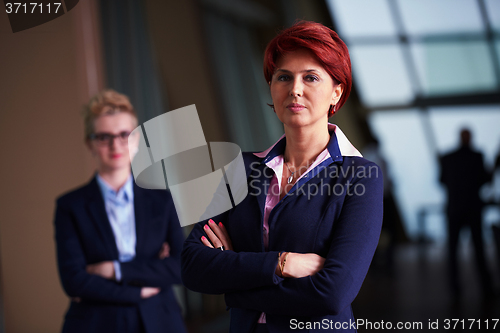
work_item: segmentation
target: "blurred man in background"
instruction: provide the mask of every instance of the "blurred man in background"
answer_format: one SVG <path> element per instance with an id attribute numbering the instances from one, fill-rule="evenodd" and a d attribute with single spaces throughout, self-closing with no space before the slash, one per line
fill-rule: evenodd
<path id="1" fill-rule="evenodd" d="M 460 133 L 460 148 L 446 155 L 441 158 L 441 171 L 440 180 L 447 189 L 448 199 L 446 211 L 448 222 L 448 247 L 450 283 L 455 297 L 460 297 L 459 275 L 457 254 L 460 231 L 466 227 L 470 228 L 474 245 L 476 265 L 481 281 L 483 296 L 490 297 L 492 292 L 491 280 L 485 258 L 482 231 L 482 209 L 484 204 L 480 197 L 479 191 L 482 185 L 489 181 L 491 177 L 484 167 L 482 154 L 471 149 L 471 131 L 464 128 Z"/>

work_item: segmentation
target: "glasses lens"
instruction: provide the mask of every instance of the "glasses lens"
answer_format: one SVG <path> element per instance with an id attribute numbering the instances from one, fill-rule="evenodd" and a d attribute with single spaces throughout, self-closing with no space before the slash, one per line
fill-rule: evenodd
<path id="1" fill-rule="evenodd" d="M 105 133 L 95 134 L 96 141 L 100 144 L 107 144 L 112 138 L 113 137 L 109 134 Z"/>
<path id="2" fill-rule="evenodd" d="M 102 145 L 107 145 L 111 144 L 114 139 L 117 138 L 120 143 L 123 144 L 127 143 L 130 132 L 128 131 L 123 131 L 116 135 L 114 135 L 110 133 L 96 133 L 91 136 L 91 139 L 96 141 L 97 144 Z"/>
<path id="3" fill-rule="evenodd" d="M 126 131 L 124 131 L 119 134 L 120 141 L 121 140 L 123 142 L 127 142 L 128 138 L 130 134 L 130 132 Z"/>

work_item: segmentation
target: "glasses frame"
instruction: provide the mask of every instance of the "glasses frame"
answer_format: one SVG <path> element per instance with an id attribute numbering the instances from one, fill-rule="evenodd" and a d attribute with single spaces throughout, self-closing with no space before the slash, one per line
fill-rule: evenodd
<path id="1" fill-rule="evenodd" d="M 89 135 L 89 139 L 94 142 L 99 146 L 111 146 L 114 142 L 116 137 L 117 139 L 118 137 L 118 142 L 123 145 L 124 144 L 128 144 L 128 139 L 131 133 L 130 131 L 121 131 L 120 133 L 116 134 L 109 133 L 105 132 L 99 133 L 93 133 Z"/>

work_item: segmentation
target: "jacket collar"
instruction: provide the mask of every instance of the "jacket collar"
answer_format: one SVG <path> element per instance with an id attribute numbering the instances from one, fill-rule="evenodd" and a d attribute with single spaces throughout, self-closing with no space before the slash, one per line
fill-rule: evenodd
<path id="1" fill-rule="evenodd" d="M 94 223 L 95 227 L 98 231 L 103 243 L 106 247 L 108 252 L 111 256 L 112 259 L 118 259 L 118 252 L 113 232 L 106 212 L 104 200 L 95 175 L 89 183 L 87 187 L 88 204 L 87 205 L 89 211 L 92 218 L 92 223 Z"/>
<path id="2" fill-rule="evenodd" d="M 99 174 L 96 174 L 96 180 L 99 186 L 102 195 L 106 203 L 109 200 L 114 201 L 121 202 L 128 202 L 134 199 L 134 196 L 132 175 L 130 174 L 127 180 L 123 186 L 117 191 L 115 191 Z"/>
<path id="3" fill-rule="evenodd" d="M 331 138 L 327 146 L 329 152 L 331 157 L 334 162 L 343 162 L 343 156 L 355 156 L 362 157 L 361 153 L 353 146 L 337 125 L 328 123 L 328 129 L 331 134 Z M 258 153 L 254 153 L 254 155 L 264 159 L 263 163 L 266 163 L 279 155 L 283 154 L 286 144 L 286 137 L 284 134 L 278 141 L 265 151 Z"/>
<path id="4" fill-rule="evenodd" d="M 106 212 L 104 199 L 99 186 L 95 175 L 87 185 L 88 208 L 92 217 L 92 221 L 95 225 L 108 251 L 114 259 L 118 260 L 118 250 L 116 246 L 116 241 Z M 136 234 L 136 255 L 146 243 L 147 229 L 149 217 L 151 210 L 151 203 L 148 199 L 148 190 L 142 189 L 132 181 L 135 218 Z"/>

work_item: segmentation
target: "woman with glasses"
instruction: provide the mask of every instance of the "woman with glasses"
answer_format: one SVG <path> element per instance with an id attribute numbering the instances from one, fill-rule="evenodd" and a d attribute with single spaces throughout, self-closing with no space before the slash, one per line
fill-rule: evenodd
<path id="1" fill-rule="evenodd" d="M 180 283 L 180 254 L 183 236 L 170 193 L 166 191 L 142 189 L 135 185 L 131 174 L 129 146 L 133 152 L 139 138 L 129 135 L 137 127 L 137 117 L 128 97 L 111 90 L 106 90 L 93 97 L 85 109 L 85 142 L 96 162 L 97 170 L 89 183 L 58 198 L 55 216 L 55 233 L 59 273 L 63 288 L 71 300 L 62 331 L 67 332 L 130 332 L 185 332 L 180 310 L 171 288 L 172 284 Z"/>
<path id="2" fill-rule="evenodd" d="M 267 150 L 259 153 L 244 153 L 249 193 L 241 203 L 227 212 L 196 225 L 184 245 L 182 256 L 183 281 L 187 288 L 206 293 L 224 293 L 227 306 L 231 312 L 230 332 L 246 333 L 261 332 L 319 332 L 332 331 L 355 332 L 357 326 L 350 306 L 362 284 L 378 242 L 382 221 L 382 174 L 375 164 L 362 158 L 339 128 L 328 121 L 345 103 L 351 88 L 351 67 L 347 47 L 334 31 L 318 23 L 300 22 L 277 35 L 267 46 L 264 58 L 264 74 L 270 89 L 273 110 L 283 124 L 285 135 Z"/>

